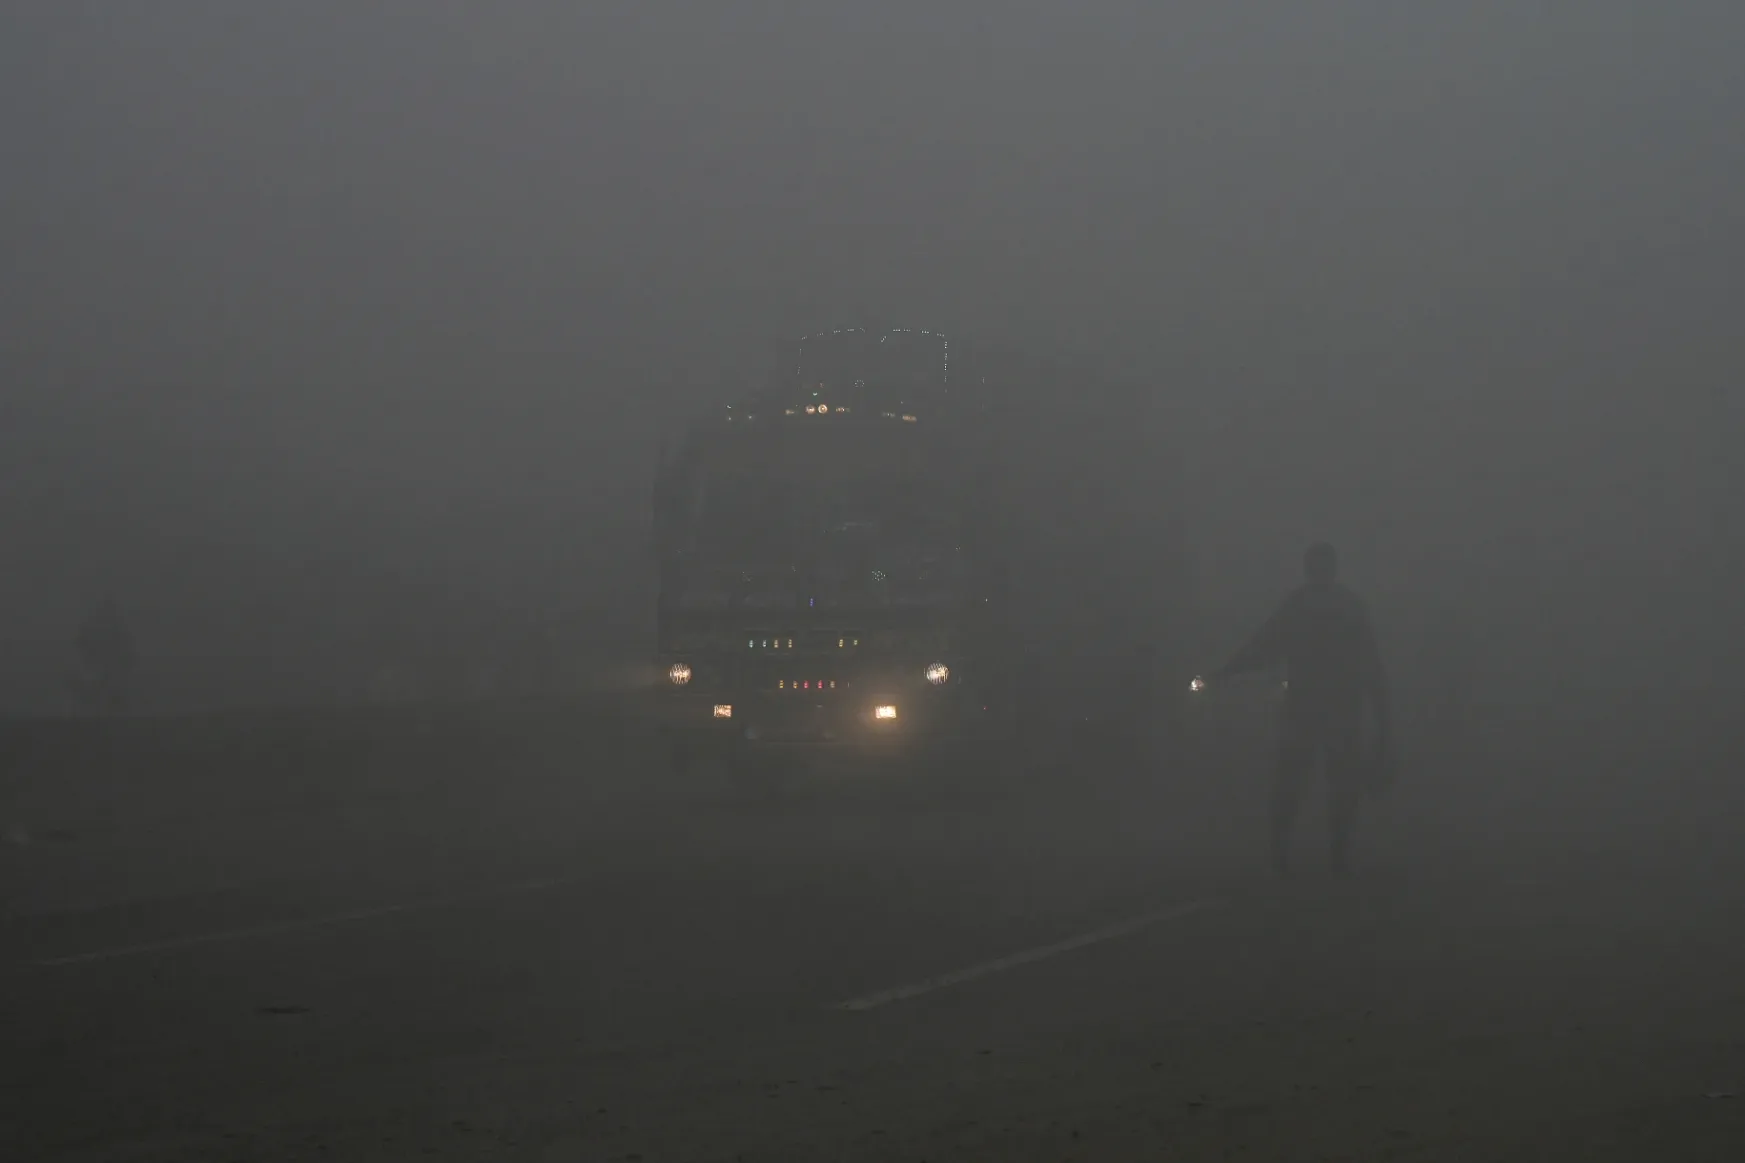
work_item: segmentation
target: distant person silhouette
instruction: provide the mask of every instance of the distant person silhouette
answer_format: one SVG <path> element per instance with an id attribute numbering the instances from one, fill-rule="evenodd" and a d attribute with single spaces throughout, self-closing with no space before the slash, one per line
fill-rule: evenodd
<path id="1" fill-rule="evenodd" d="M 1355 817 L 1364 792 L 1391 780 L 1392 722 L 1385 675 L 1367 608 L 1361 599 L 1337 581 L 1337 555 L 1331 544 L 1317 543 L 1304 556 L 1305 581 L 1213 678 L 1219 678 L 1285 664 L 1287 685 L 1271 799 L 1270 838 L 1272 867 L 1280 876 L 1288 871 L 1289 843 L 1303 787 L 1318 759 L 1323 761 L 1327 783 L 1331 868 L 1337 873 L 1347 872 Z M 1372 755 L 1364 747 L 1364 714 L 1366 702 L 1374 709 L 1379 730 L 1379 749 Z"/>
<path id="2" fill-rule="evenodd" d="M 100 714 L 116 714 L 124 708 L 136 659 L 133 639 L 118 604 L 111 598 L 105 598 L 79 628 L 76 641 L 82 672 L 75 680 L 75 686 L 91 709 Z"/>

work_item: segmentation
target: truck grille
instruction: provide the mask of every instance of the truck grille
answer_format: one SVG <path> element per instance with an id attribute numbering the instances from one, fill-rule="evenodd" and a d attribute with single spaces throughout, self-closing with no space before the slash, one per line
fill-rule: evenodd
<path id="1" fill-rule="evenodd" d="M 779 693 L 794 692 L 829 695 L 833 692 L 840 693 L 850 690 L 851 676 L 840 669 L 835 659 L 821 660 L 816 658 L 797 657 L 783 660 L 764 660 L 752 675 L 754 687 L 760 690 Z"/>

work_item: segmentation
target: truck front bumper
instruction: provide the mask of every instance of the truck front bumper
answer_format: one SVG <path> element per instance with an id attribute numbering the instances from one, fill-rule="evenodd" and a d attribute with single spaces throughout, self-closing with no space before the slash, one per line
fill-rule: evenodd
<path id="1" fill-rule="evenodd" d="M 772 744 L 883 747 L 985 735 L 992 718 L 941 691 L 900 696 L 813 700 L 741 692 L 704 695 L 661 693 L 656 721 L 664 732 L 674 735 L 753 745 Z"/>

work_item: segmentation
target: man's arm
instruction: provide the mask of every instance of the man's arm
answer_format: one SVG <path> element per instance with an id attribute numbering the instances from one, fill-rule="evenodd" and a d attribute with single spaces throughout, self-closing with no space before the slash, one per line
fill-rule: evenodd
<path id="1" fill-rule="evenodd" d="M 1262 669 L 1282 661 L 1286 639 L 1285 630 L 1291 604 L 1287 600 L 1228 662 L 1213 673 L 1214 678 L 1225 678 Z"/>

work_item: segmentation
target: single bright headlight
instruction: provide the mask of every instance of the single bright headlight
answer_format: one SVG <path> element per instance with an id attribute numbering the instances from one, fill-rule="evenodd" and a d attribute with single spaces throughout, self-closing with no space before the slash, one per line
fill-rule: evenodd
<path id="1" fill-rule="evenodd" d="M 713 706 L 713 717 L 719 719 L 728 719 L 732 718 L 732 706 L 728 704 L 717 704 Z"/>
<path id="2" fill-rule="evenodd" d="M 1194 693 L 1199 693 L 1204 691 L 1206 687 L 1206 683 L 1204 679 L 1197 676 L 1190 681 L 1190 691 Z"/>
<path id="3" fill-rule="evenodd" d="M 931 684 L 936 686 L 945 684 L 950 676 L 950 668 L 942 663 L 936 662 L 926 667 L 924 673 L 927 681 Z"/>
<path id="4" fill-rule="evenodd" d="M 897 708 L 893 705 L 879 705 L 874 708 L 874 720 L 892 721 L 897 718 Z"/>
<path id="5" fill-rule="evenodd" d="M 690 682 L 693 676 L 692 667 L 688 664 L 681 662 L 672 664 L 668 672 L 668 677 L 671 683 L 676 686 L 681 686 Z"/>

